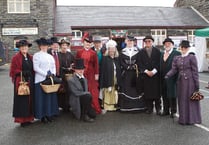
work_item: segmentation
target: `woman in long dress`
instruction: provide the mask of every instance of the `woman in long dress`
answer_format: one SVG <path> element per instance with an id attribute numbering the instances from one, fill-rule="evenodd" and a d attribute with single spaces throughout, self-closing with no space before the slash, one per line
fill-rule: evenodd
<path id="1" fill-rule="evenodd" d="M 42 89 L 40 85 L 41 82 L 45 80 L 50 71 L 50 73 L 55 75 L 56 73 L 56 69 L 54 57 L 47 53 L 48 45 L 49 47 L 49 42 L 48 40 L 44 38 L 41 38 L 37 40 L 36 41 L 39 47 L 40 51 L 34 54 L 33 58 L 35 75 L 35 95 L 34 99 L 35 107 L 35 113 L 34 111 L 35 118 L 39 119 L 44 123 L 51 122 L 53 118 L 51 118 L 55 115 L 58 115 L 59 112 L 58 107 L 57 98 L 57 94 L 55 93 L 45 93 Z"/>
<path id="2" fill-rule="evenodd" d="M 120 83 L 120 77 L 121 73 L 120 68 L 118 57 L 118 55 L 119 55 L 116 47 L 117 43 L 113 40 L 109 40 L 106 44 L 106 47 L 107 49 L 103 58 L 101 62 L 100 75 L 100 88 L 102 89 L 103 95 L 103 103 L 102 103 L 105 110 L 110 111 L 114 111 L 117 109 L 118 95 L 118 87 Z"/>
<path id="3" fill-rule="evenodd" d="M 178 107 L 179 111 L 179 123 L 184 125 L 188 124 L 192 124 L 201 123 L 201 117 L 200 102 L 191 100 L 190 98 L 193 93 L 194 92 L 199 90 L 199 82 L 198 69 L 197 62 L 196 58 L 194 54 L 189 54 L 189 50 L 190 44 L 189 46 L 189 41 L 185 40 L 183 40 L 180 45 L 182 53 L 182 55 L 178 56 L 175 57 L 172 64 L 172 69 L 166 74 L 165 79 L 170 77 L 177 73 L 178 73 L 177 88 Z"/>
<path id="4" fill-rule="evenodd" d="M 68 112 L 69 110 L 69 92 L 68 86 L 67 79 L 73 74 L 72 65 L 74 61 L 74 57 L 72 53 L 68 51 L 68 50 L 70 43 L 67 39 L 63 38 L 59 41 L 60 48 L 60 52 L 58 53 L 60 66 L 60 76 L 62 79 L 63 80 L 62 85 L 63 92 L 58 93 L 58 100 L 59 108 L 60 106 L 63 110 Z"/>
<path id="5" fill-rule="evenodd" d="M 92 41 L 92 37 L 88 35 L 87 35 L 82 39 L 84 39 L 83 44 L 84 44 L 84 48 L 81 50 L 77 52 L 76 58 L 80 58 L 84 59 L 85 70 L 84 71 L 84 76 L 86 77 L 88 84 L 88 89 L 92 96 L 92 106 L 96 112 L 97 114 L 101 114 L 101 109 L 98 98 L 99 98 L 99 85 L 98 81 L 99 77 L 99 66 L 98 59 L 97 55 L 95 51 L 91 49 Z"/>
<path id="6" fill-rule="evenodd" d="M 27 40 L 20 40 L 20 41 L 16 43 L 16 47 L 20 49 L 20 50 L 12 59 L 10 71 L 10 76 L 12 79 L 13 84 L 14 82 L 14 96 L 13 113 L 13 117 L 15 118 L 14 122 L 19 123 L 20 123 L 22 127 L 23 127 L 30 124 L 34 119 L 32 105 L 33 107 L 33 94 L 34 78 L 33 67 L 32 56 L 28 54 L 28 48 L 32 46 Z M 18 95 L 17 91 L 21 80 L 21 73 L 24 80 L 27 82 L 30 89 L 30 95 Z"/>
<path id="7" fill-rule="evenodd" d="M 137 111 L 144 110 L 145 108 L 145 106 L 143 98 L 140 93 L 142 93 L 137 91 L 137 81 L 139 76 L 138 71 L 137 62 L 139 50 L 135 47 L 134 46 L 134 37 L 132 36 L 127 36 L 126 40 L 125 41 L 127 45 L 122 51 L 119 55 L 121 70 L 121 88 L 119 92 L 119 102 L 118 104 L 120 108 L 120 111 Z"/>

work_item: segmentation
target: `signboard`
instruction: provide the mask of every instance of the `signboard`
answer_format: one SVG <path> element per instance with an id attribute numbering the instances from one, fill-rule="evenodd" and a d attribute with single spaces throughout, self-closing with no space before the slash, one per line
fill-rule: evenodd
<path id="1" fill-rule="evenodd" d="M 37 35 L 38 33 L 38 28 L 36 27 L 32 28 L 2 28 L 2 35 Z"/>
<path id="2" fill-rule="evenodd" d="M 111 30 L 112 37 L 125 37 L 128 31 L 126 30 Z"/>

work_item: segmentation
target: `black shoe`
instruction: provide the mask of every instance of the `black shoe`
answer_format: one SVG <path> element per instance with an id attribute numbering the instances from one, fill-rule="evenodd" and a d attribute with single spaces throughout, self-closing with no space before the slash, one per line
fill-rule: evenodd
<path id="1" fill-rule="evenodd" d="M 170 115 L 169 112 L 163 112 L 159 115 L 163 116 L 167 116 Z"/>
<path id="2" fill-rule="evenodd" d="M 157 110 L 156 113 L 156 115 L 161 115 L 162 114 L 160 110 Z"/>
<path id="3" fill-rule="evenodd" d="M 83 120 L 86 122 L 93 122 L 96 121 L 92 118 L 91 118 L 87 115 L 85 115 Z"/>
<path id="4" fill-rule="evenodd" d="M 154 112 L 151 110 L 146 110 L 145 113 L 148 114 L 152 114 Z"/>
<path id="5" fill-rule="evenodd" d="M 170 116 L 170 118 L 174 118 L 175 117 L 175 113 L 171 113 Z"/>
<path id="6" fill-rule="evenodd" d="M 42 117 L 41 120 L 42 123 L 48 123 L 48 121 L 46 117 Z"/>
<path id="7" fill-rule="evenodd" d="M 21 123 L 20 126 L 23 127 L 29 126 L 29 125 L 33 123 L 30 122 L 23 122 L 25 123 Z"/>
<path id="8" fill-rule="evenodd" d="M 46 117 L 46 118 L 48 122 L 52 122 L 53 120 L 53 118 L 51 117 Z"/>

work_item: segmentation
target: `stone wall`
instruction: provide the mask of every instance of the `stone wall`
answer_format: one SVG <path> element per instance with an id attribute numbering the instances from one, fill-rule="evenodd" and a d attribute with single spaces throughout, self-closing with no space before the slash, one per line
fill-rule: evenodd
<path id="1" fill-rule="evenodd" d="M 7 12 L 7 0 L 0 0 L 0 40 L 2 40 L 8 50 L 8 51 L 7 57 L 9 57 L 8 61 L 15 52 L 13 52 L 14 44 L 14 40 L 19 39 L 23 37 L 27 37 L 29 41 L 33 42 L 33 46 L 31 50 L 30 48 L 31 53 L 33 53 L 37 51 L 37 47 L 35 43 L 34 42 L 37 38 L 44 37 L 49 37 L 53 36 L 54 30 L 54 18 L 55 0 L 30 0 L 30 13 L 24 14 L 12 14 Z M 32 27 L 37 27 L 38 29 L 38 34 L 36 35 L 23 35 L 25 36 L 18 35 L 14 36 L 10 35 L 3 35 L 2 33 L 2 29 L 5 28 L 29 28 Z"/>
<path id="2" fill-rule="evenodd" d="M 196 9 L 208 20 L 209 20 L 209 0 L 176 0 L 175 4 L 173 5 L 176 7 L 188 7 L 192 6 Z"/>

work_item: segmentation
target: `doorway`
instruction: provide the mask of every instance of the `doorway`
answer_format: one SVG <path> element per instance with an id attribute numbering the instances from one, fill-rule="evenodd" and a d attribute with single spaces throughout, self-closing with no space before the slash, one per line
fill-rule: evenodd
<path id="1" fill-rule="evenodd" d="M 117 49 L 119 52 L 124 48 L 126 47 L 125 40 L 125 38 L 123 37 L 119 37 L 117 38 L 112 38 L 113 40 L 117 42 Z"/>

